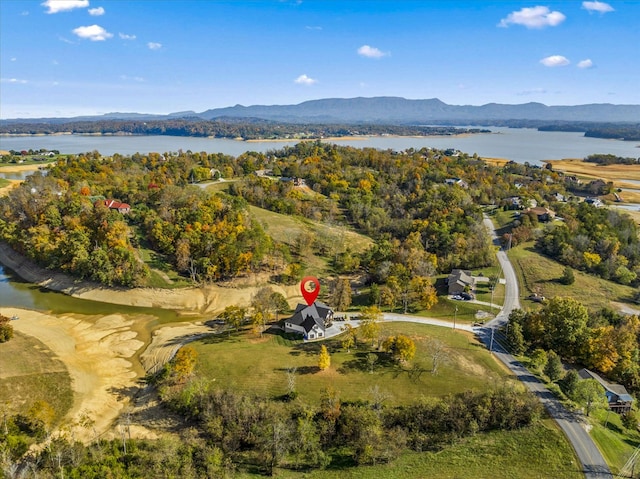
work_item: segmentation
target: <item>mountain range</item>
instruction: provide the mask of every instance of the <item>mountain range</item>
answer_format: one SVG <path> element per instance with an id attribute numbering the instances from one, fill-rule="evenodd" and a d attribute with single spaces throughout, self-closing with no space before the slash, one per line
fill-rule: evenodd
<path id="1" fill-rule="evenodd" d="M 211 109 L 201 112 L 185 111 L 162 115 L 131 113 L 109 113 L 104 115 L 67 118 L 19 119 L 1 121 L 6 124 L 11 122 L 30 123 L 52 122 L 123 120 L 163 120 L 183 118 L 194 120 L 228 120 L 255 119 L 288 123 L 312 123 L 316 124 L 335 123 L 421 124 L 438 123 L 462 124 L 516 120 L 583 122 L 640 122 L 640 105 L 590 104 L 570 106 L 548 106 L 541 103 L 507 104 L 491 103 L 479 106 L 467 105 L 449 105 L 438 99 L 407 99 L 398 97 L 336 98 L 312 100 L 293 105 L 259 105 L 247 106 L 237 105 L 230 107 Z"/>

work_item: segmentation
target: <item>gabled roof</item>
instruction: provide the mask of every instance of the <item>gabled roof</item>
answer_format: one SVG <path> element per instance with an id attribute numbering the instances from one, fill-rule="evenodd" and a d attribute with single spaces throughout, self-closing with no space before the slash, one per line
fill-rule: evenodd
<path id="1" fill-rule="evenodd" d="M 617 384 L 609 383 L 596 373 L 585 368 L 578 372 L 579 376 L 584 379 L 594 379 L 603 386 L 607 393 L 607 396 L 613 396 L 613 401 L 619 400 L 627 402 L 633 402 L 633 398 L 627 391 L 624 386 Z"/>
<path id="2" fill-rule="evenodd" d="M 463 286 L 470 285 L 475 285 L 475 280 L 471 274 L 471 272 L 467 270 L 453 269 L 448 278 L 448 284 L 452 284 L 457 283 Z"/>
<path id="3" fill-rule="evenodd" d="M 302 326 L 307 333 L 311 331 L 315 325 L 319 326 L 320 328 L 325 329 L 325 322 L 333 313 L 330 307 L 321 302 L 315 302 L 310 305 L 298 304 L 294 314 L 288 321 L 290 323 L 298 326 Z"/>

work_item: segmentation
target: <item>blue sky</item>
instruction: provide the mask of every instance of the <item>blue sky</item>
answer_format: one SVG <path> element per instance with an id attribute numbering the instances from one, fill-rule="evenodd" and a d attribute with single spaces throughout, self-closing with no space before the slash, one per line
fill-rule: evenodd
<path id="1" fill-rule="evenodd" d="M 558 1 L 554 2 L 482 1 L 390 1 L 274 0 L 232 1 L 0 0 L 0 118 L 101 114 L 114 111 L 164 113 L 251 104 L 292 104 L 318 98 L 392 96 L 411 98 L 438 98 L 449 104 L 522 103 L 534 101 L 552 105 L 595 103 L 640 104 L 640 1 Z"/>

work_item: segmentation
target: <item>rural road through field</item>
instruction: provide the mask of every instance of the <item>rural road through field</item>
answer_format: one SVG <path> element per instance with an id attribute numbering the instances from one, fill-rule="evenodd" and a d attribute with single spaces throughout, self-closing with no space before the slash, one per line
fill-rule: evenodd
<path id="1" fill-rule="evenodd" d="M 600 451 L 585 428 L 585 424 L 576 413 L 567 410 L 543 384 L 523 366 L 497 341 L 492 340 L 494 331 L 507 323 L 512 310 L 520 307 L 518 282 L 514 269 L 505 252 L 501 247 L 497 254 L 505 279 L 505 301 L 502 309 L 495 319 L 490 321 L 482 328 L 478 328 L 478 336 L 492 351 L 541 401 L 551 416 L 563 431 L 573 447 L 582 465 L 583 471 L 587 479 L 613 479 L 612 474 Z M 494 244 L 500 246 L 493 224 L 489 218 L 485 215 L 484 224 L 492 233 Z"/>

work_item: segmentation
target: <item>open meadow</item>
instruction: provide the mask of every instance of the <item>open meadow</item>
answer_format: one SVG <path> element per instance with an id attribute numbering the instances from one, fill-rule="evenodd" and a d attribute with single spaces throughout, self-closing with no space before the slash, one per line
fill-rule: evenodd
<path id="1" fill-rule="evenodd" d="M 408 335 L 416 343 L 417 351 L 411 367 L 403 367 L 389 360 L 387 355 L 358 340 L 359 347 L 348 351 L 341 346 L 342 335 L 319 343 L 286 339 L 278 334 L 264 334 L 262 338 L 249 331 L 207 337 L 192 344 L 198 353 L 198 376 L 215 381 L 215 386 L 249 394 L 271 397 L 279 397 L 287 393 L 287 370 L 296 367 L 296 389 L 301 400 L 317 404 L 323 389 L 330 387 L 337 391 L 342 401 L 355 401 L 369 398 L 376 387 L 388 397 L 389 404 L 406 404 L 422 397 L 439 397 L 468 390 L 483 390 L 507 380 L 509 374 L 471 334 L 432 326 L 409 323 L 382 323 L 380 338 L 398 334 Z M 322 344 L 326 345 L 331 355 L 331 367 L 324 371 L 318 369 L 318 353 Z M 433 374 L 433 348 L 429 342 L 434 340 L 444 346 L 437 374 Z M 377 356 L 372 367 L 367 357 L 368 353 Z"/>
<path id="2" fill-rule="evenodd" d="M 565 266 L 535 251 L 533 242 L 528 242 L 511 249 L 507 254 L 515 267 L 519 279 L 521 300 L 525 300 L 530 294 L 535 293 L 549 298 L 557 296 L 564 297 L 571 297 L 579 301 L 592 311 L 597 310 L 612 303 L 628 303 L 630 307 L 634 306 L 630 301 L 635 290 L 633 286 L 626 286 L 591 275 L 574 269 L 575 282 L 570 285 L 564 285 L 559 280 L 563 273 Z M 524 301 L 523 306 L 527 309 L 538 304 L 531 301 Z"/>

